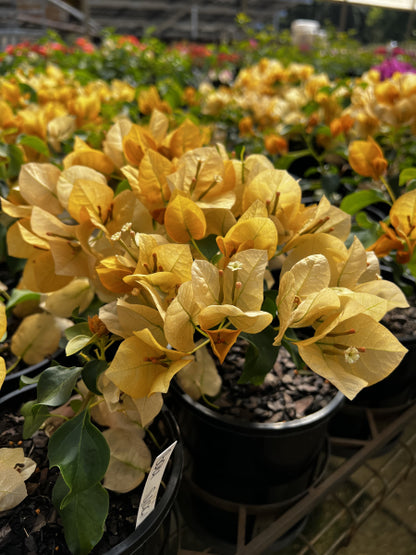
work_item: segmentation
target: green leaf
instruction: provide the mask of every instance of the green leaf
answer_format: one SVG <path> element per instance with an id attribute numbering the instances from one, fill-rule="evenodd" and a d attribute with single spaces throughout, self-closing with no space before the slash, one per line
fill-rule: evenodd
<path id="1" fill-rule="evenodd" d="M 276 316 L 277 312 L 276 298 L 278 293 L 278 289 L 273 289 L 269 290 L 264 291 L 264 299 L 262 305 L 261 310 L 268 312 L 273 316 L 273 318 Z"/>
<path id="2" fill-rule="evenodd" d="M 6 309 L 9 310 L 19 304 L 26 301 L 32 301 L 32 300 L 36 301 L 40 300 L 40 294 L 29 290 L 23 290 L 13 289 L 11 293 L 10 297 L 6 305 Z"/>
<path id="3" fill-rule="evenodd" d="M 110 451 L 107 443 L 101 432 L 91 423 L 89 411 L 85 410 L 58 428 L 49 440 L 48 452 L 50 467 L 58 466 L 69 489 L 69 494 L 61 501 L 61 508 L 65 507 L 67 503 L 71 503 L 71 495 L 88 489 L 102 479 L 108 467 L 110 456 Z"/>
<path id="4" fill-rule="evenodd" d="M 73 355 L 79 352 L 83 349 L 88 345 L 93 343 L 97 335 L 79 335 L 69 340 L 65 348 L 65 352 L 67 356 Z"/>
<path id="5" fill-rule="evenodd" d="M 198 248 L 207 259 L 207 260 L 212 261 L 213 257 L 218 253 L 218 247 L 216 241 L 216 234 L 212 234 L 200 240 L 196 240 L 195 242 Z"/>
<path id="6" fill-rule="evenodd" d="M 83 349 L 89 344 L 94 343 L 96 336 L 90 329 L 88 323 L 85 322 L 81 322 L 70 327 L 66 329 L 64 333 L 68 341 L 65 350 L 67 357 L 77 353 Z"/>
<path id="7" fill-rule="evenodd" d="M 37 389 L 37 402 L 42 405 L 59 406 L 67 402 L 70 398 L 81 373 L 82 367 L 67 367 L 56 365 L 44 370 L 40 376 Z"/>
<path id="8" fill-rule="evenodd" d="M 302 150 L 290 152 L 279 158 L 276 163 L 276 169 L 282 169 L 287 170 L 294 161 L 303 157 L 310 155 L 310 151 L 305 149 L 306 150 Z"/>
<path id="9" fill-rule="evenodd" d="M 29 85 L 25 83 L 19 83 L 19 88 L 22 95 L 29 93 L 29 98 L 30 102 L 35 103 L 37 102 L 37 93 L 35 89 L 34 89 Z"/>
<path id="10" fill-rule="evenodd" d="M 322 187 L 326 196 L 330 196 L 333 193 L 337 191 L 339 187 L 340 181 L 339 175 L 333 174 L 327 174 L 322 176 L 322 180 L 321 181 Z"/>
<path id="11" fill-rule="evenodd" d="M 400 172 L 399 179 L 399 186 L 401 186 L 405 185 L 408 181 L 416 179 L 416 168 L 406 168 Z"/>
<path id="12" fill-rule="evenodd" d="M 89 390 L 98 395 L 102 395 L 102 393 L 97 387 L 97 380 L 100 375 L 106 370 L 108 366 L 108 362 L 104 360 L 93 360 L 86 363 L 82 371 L 82 378 L 85 384 Z"/>
<path id="13" fill-rule="evenodd" d="M 17 145 L 11 144 L 8 147 L 8 153 L 9 163 L 7 173 L 7 177 L 12 178 L 17 177 L 20 171 L 21 166 L 24 161 L 24 156 L 22 151 Z"/>
<path id="14" fill-rule="evenodd" d="M 79 335 L 88 335 L 92 336 L 93 335 L 91 331 L 87 322 L 83 321 L 83 322 L 78 323 L 66 329 L 64 333 L 66 338 L 69 340 Z"/>
<path id="15" fill-rule="evenodd" d="M 19 382 L 19 389 L 27 385 L 38 383 L 40 375 L 40 373 L 38 376 L 32 377 L 24 375 L 21 376 Z"/>
<path id="16" fill-rule="evenodd" d="M 17 139 L 17 144 L 25 145 L 42 154 L 50 158 L 50 153 L 49 149 L 47 145 L 43 140 L 36 136 L 28 135 L 22 135 Z"/>
<path id="17" fill-rule="evenodd" d="M 105 522 L 109 508 L 109 498 L 108 493 L 98 482 L 84 491 L 71 495 L 64 508 L 60 508 L 62 501 L 68 494 L 68 487 L 60 475 L 55 484 L 52 494 L 52 499 L 55 506 L 59 512 L 64 530 L 65 538 L 68 547 L 73 555 L 87 555 L 99 541 L 103 535 Z"/>
<path id="18" fill-rule="evenodd" d="M 114 196 L 116 196 L 125 190 L 131 190 L 131 187 L 127 179 L 123 179 L 125 180 L 120 181 L 117 185 Z"/>
<path id="19" fill-rule="evenodd" d="M 23 438 L 26 439 L 31 437 L 40 427 L 43 423 L 50 415 L 49 409 L 45 405 L 40 405 L 35 401 L 30 401 L 21 406 L 21 412 L 24 417 L 23 432 Z"/>
<path id="20" fill-rule="evenodd" d="M 356 213 L 369 205 L 381 202 L 389 203 L 381 192 L 374 190 L 361 190 L 363 191 L 358 191 L 345 196 L 341 202 L 340 208 L 351 215 L 357 214 Z"/>
<path id="21" fill-rule="evenodd" d="M 253 334 L 241 333 L 241 336 L 245 338 L 250 344 L 246 354 L 244 368 L 238 383 L 251 383 L 257 385 L 262 384 L 266 375 L 272 368 L 276 361 L 279 350 L 279 346 L 273 346 L 273 342 L 276 332 L 271 325 L 258 334 Z"/>

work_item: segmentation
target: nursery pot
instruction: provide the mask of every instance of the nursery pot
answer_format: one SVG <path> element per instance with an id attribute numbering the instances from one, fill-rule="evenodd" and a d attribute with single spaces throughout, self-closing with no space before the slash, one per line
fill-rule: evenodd
<path id="1" fill-rule="evenodd" d="M 171 533 L 172 508 L 178 493 L 183 471 L 183 448 L 177 423 L 170 410 L 165 405 L 152 426 L 153 433 L 155 433 L 154 425 L 165 439 L 167 447 L 176 440 L 177 442 L 170 459 L 165 473 L 162 479 L 165 487 L 161 485 L 155 508 L 139 526 L 115 545 L 109 548 L 100 541 L 92 550 L 93 555 L 161 555 L 168 552 L 168 544 Z M 24 402 L 31 400 L 35 397 L 36 384 L 31 384 L 19 391 L 14 391 L 7 394 L 0 399 L 0 413 L 11 412 L 18 414 L 21 406 Z M 1 547 L 4 537 L 0 542 L 0 551 L 3 552 Z M 42 529 L 36 533 L 42 535 Z M 26 531 L 31 535 L 31 529 Z"/>
<path id="2" fill-rule="evenodd" d="M 270 514 L 277 516 L 305 494 L 318 477 L 327 454 L 327 427 L 329 419 L 345 398 L 342 393 L 337 393 L 327 406 L 312 414 L 292 421 L 273 423 L 254 423 L 219 413 L 193 400 L 174 383 L 172 401 L 183 439 L 186 453 L 189 457 L 189 469 L 185 474 L 191 486 L 192 495 L 187 500 L 194 504 L 195 510 L 186 508 L 203 523 L 205 529 L 219 539 L 231 542 L 235 541 L 239 505 L 244 505 L 248 512 Z"/>
<path id="3" fill-rule="evenodd" d="M 9 393 L 15 391 L 19 389 L 20 378 L 24 376 L 32 378 L 36 376 L 44 370 L 50 366 L 52 360 L 62 355 L 64 352 L 61 348 L 51 357 L 46 358 L 39 362 L 35 364 L 26 367 L 20 370 L 14 371 L 7 375 L 6 376 L 2 386 L 0 389 L 0 398 Z"/>

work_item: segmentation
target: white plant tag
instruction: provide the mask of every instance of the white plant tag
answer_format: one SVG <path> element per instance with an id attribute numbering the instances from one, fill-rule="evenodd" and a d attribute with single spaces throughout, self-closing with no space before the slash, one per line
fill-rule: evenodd
<path id="1" fill-rule="evenodd" d="M 156 501 L 157 494 L 159 489 L 166 466 L 169 460 L 177 441 L 176 441 L 163 451 L 163 452 L 157 456 L 153 463 L 145 484 L 139 506 L 136 522 L 136 529 L 143 520 L 153 511 Z"/>

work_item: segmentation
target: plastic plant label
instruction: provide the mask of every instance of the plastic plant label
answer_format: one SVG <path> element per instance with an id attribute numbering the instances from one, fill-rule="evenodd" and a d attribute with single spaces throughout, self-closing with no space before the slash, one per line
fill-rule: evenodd
<path id="1" fill-rule="evenodd" d="M 136 529 L 153 510 L 156 502 L 156 498 L 165 469 L 175 446 L 176 446 L 177 440 L 157 456 L 151 468 L 145 484 L 140 502 L 136 522 Z"/>

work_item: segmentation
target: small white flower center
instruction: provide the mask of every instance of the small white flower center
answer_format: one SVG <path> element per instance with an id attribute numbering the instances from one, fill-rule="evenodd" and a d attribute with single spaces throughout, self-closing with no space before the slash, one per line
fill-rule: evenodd
<path id="1" fill-rule="evenodd" d="M 356 362 L 360 359 L 360 353 L 356 347 L 348 347 L 344 352 L 345 359 L 347 363 L 352 364 Z"/>
<path id="2" fill-rule="evenodd" d="M 234 262 L 230 262 L 227 266 L 227 268 L 234 272 L 243 268 L 243 264 L 239 261 L 232 261 Z"/>

